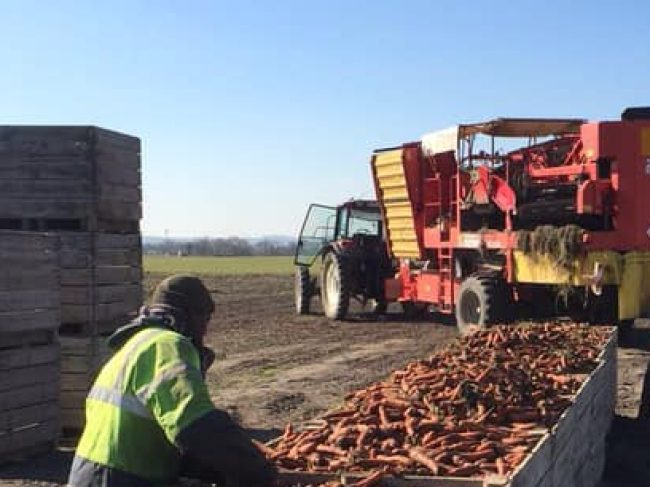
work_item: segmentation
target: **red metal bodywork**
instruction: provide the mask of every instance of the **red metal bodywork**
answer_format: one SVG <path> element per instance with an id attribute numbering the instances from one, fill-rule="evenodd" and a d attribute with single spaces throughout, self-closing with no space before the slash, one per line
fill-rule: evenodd
<path id="1" fill-rule="evenodd" d="M 403 145 L 402 161 L 420 255 L 418 259 L 399 259 L 399 272 L 385 283 L 387 300 L 420 301 L 434 304 L 440 311 L 452 312 L 461 279 L 455 275 L 454 255 L 463 250 L 496 251 L 504 257 L 503 275 L 509 283 L 514 280 L 513 252 L 517 247 L 516 220 L 527 205 L 518 201 L 514 181 L 518 178 L 525 182 L 528 191 L 541 192 L 566 191 L 569 195 L 567 204 L 561 209 L 577 215 L 606 218 L 609 223 L 601 229 L 588 231 L 584 241 L 586 250 L 614 250 L 622 252 L 634 250 L 650 250 L 650 153 L 645 153 L 642 132 L 650 130 L 650 119 L 633 121 L 591 122 L 580 125 L 578 133 L 565 134 L 553 140 L 511 151 L 504 155 L 491 156 L 490 164 L 484 164 L 469 170 L 462 168 L 459 160 L 455 151 L 425 154 L 419 142 Z M 464 226 L 463 213 L 470 203 L 478 208 L 492 204 L 501 212 L 502 227 L 468 231 Z M 375 174 L 377 198 L 383 208 L 379 185 Z M 552 222 L 556 210 L 548 209 L 548 222 Z M 499 169 L 491 167 L 494 162 L 500 163 Z M 533 202 L 529 207 L 540 206 L 539 202 Z M 415 267 L 412 260 L 420 260 Z"/>

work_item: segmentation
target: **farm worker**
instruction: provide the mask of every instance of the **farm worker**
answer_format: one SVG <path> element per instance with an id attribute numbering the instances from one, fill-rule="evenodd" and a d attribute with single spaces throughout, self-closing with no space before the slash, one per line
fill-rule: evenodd
<path id="1" fill-rule="evenodd" d="M 203 340 L 214 306 L 211 296 L 199 278 L 177 275 L 163 280 L 154 291 L 151 305 L 142 309 L 139 317 L 113 334 L 108 343 L 115 353 L 100 372 L 86 400 L 86 424 L 73 461 L 68 482 L 71 487 L 146 487 L 170 484 L 177 479 L 183 463 L 191 464 L 201 479 L 235 487 L 267 487 L 275 482 L 275 470 L 227 413 L 214 408 L 203 378 L 215 355 L 203 346 Z"/>

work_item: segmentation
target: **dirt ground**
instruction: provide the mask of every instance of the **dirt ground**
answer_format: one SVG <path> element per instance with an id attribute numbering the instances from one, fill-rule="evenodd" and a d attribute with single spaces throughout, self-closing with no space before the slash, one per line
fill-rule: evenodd
<path id="1" fill-rule="evenodd" d="M 390 309 L 386 319 L 374 320 L 357 308 L 351 319 L 342 323 L 331 323 L 319 314 L 317 304 L 312 315 L 298 317 L 293 312 L 292 278 L 285 276 L 210 277 L 207 282 L 216 299 L 218 308 L 207 343 L 217 351 L 218 359 L 207 378 L 215 404 L 228 410 L 260 438 L 271 438 L 289 421 L 296 422 L 313 417 L 336 405 L 347 392 L 380 378 L 414 358 L 424 357 L 457 335 L 454 326 L 434 320 L 405 321 L 398 309 Z M 618 404 L 609 439 L 606 471 L 601 487 L 650 485 L 650 463 L 646 459 L 650 453 L 650 383 L 646 388 L 646 373 L 650 359 L 650 321 L 637 320 L 635 327 L 620 337 Z M 71 454 L 71 448 L 64 448 L 54 453 L 0 468 L 0 486 L 39 487 L 64 485 Z M 157 278 L 147 277 L 146 288 L 151 289 Z"/>

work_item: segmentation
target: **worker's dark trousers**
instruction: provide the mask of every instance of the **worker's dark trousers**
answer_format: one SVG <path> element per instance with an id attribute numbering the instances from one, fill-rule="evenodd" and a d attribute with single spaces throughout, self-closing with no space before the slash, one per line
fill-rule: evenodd
<path id="1" fill-rule="evenodd" d="M 79 456 L 75 456 L 70 471 L 68 482 L 68 487 L 159 487 L 159 486 L 137 476 L 96 463 Z"/>

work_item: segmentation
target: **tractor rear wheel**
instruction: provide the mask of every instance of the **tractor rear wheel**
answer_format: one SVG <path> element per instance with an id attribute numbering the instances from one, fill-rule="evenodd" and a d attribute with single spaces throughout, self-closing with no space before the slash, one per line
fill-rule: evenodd
<path id="1" fill-rule="evenodd" d="M 462 282 L 459 291 L 455 308 L 455 313 L 458 327 L 461 334 L 465 335 L 476 329 L 483 329 L 492 324 L 504 321 L 508 313 L 507 307 L 509 286 L 501 278 L 490 276 L 479 276 L 475 275 L 469 277 Z"/>
<path id="2" fill-rule="evenodd" d="M 295 266 L 294 287 L 294 296 L 296 313 L 300 315 L 308 314 L 310 310 L 311 299 L 313 291 L 313 284 L 312 284 L 309 272 L 309 268 L 305 266 Z"/>
<path id="3" fill-rule="evenodd" d="M 350 299 L 350 274 L 348 270 L 347 261 L 343 255 L 333 252 L 329 252 L 324 256 L 321 273 L 321 304 L 324 312 L 327 317 L 334 320 L 340 320 L 344 318 L 348 310 Z"/>

